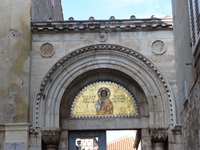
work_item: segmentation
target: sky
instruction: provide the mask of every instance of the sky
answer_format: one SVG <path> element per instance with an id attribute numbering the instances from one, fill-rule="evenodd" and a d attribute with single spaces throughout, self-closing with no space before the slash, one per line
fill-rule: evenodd
<path id="1" fill-rule="evenodd" d="M 153 15 L 154 15 L 159 18 L 168 15 L 172 15 L 171 0 L 62 0 L 62 4 L 64 17 L 65 20 L 68 20 L 69 17 L 73 17 L 76 20 L 87 20 L 92 16 L 97 20 L 105 20 L 110 18 L 110 16 L 114 16 L 117 19 L 129 19 L 131 15 L 135 15 L 137 19 L 138 18 L 149 18 Z"/>

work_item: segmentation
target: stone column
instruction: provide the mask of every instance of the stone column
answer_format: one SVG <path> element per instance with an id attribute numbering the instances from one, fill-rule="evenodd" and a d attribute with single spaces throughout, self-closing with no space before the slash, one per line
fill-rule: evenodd
<path id="1" fill-rule="evenodd" d="M 142 150 L 152 150 L 151 141 L 149 133 L 149 129 L 142 129 L 141 132 L 141 144 Z"/>
<path id="2" fill-rule="evenodd" d="M 171 131 L 168 136 L 169 145 L 169 149 L 172 150 L 180 149 L 184 149 L 184 146 L 182 136 L 182 125 L 180 124 L 176 124 L 178 125 L 175 125 L 173 129 Z"/>
<path id="3" fill-rule="evenodd" d="M 150 132 L 151 136 L 151 140 L 153 144 L 154 150 L 164 150 L 164 144 L 168 136 L 167 130 L 163 129 L 151 129 Z"/>
<path id="4" fill-rule="evenodd" d="M 58 128 L 46 128 L 41 130 L 42 134 L 42 140 L 44 143 L 47 150 L 58 150 L 58 146 L 60 137 L 60 129 Z"/>
<path id="5" fill-rule="evenodd" d="M 41 134 L 40 130 L 37 129 L 33 127 L 30 127 L 29 132 L 29 149 L 27 150 L 33 150 L 37 149 L 38 150 L 42 150 Z"/>
<path id="6" fill-rule="evenodd" d="M 60 134 L 60 139 L 59 148 L 62 149 L 67 150 L 68 148 L 68 130 L 62 130 L 62 132 Z"/>
<path id="7" fill-rule="evenodd" d="M 154 146 L 155 150 L 164 150 L 164 143 L 160 142 L 158 143 L 154 143 Z"/>

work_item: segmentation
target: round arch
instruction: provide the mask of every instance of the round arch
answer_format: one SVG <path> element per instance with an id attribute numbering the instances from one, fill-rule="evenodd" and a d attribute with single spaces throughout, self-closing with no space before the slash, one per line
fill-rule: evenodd
<path id="1" fill-rule="evenodd" d="M 96 69 L 112 69 L 123 73 L 131 77 L 138 84 L 145 94 L 148 104 L 149 112 L 152 112 L 149 116 L 149 120 L 153 120 L 149 125 L 156 126 L 173 126 L 176 124 L 175 111 L 175 105 L 172 91 L 168 82 L 158 68 L 148 59 L 144 56 L 137 52 L 131 49 L 116 45 L 102 44 L 97 45 L 93 45 L 78 49 L 60 59 L 50 70 L 45 77 L 42 82 L 36 95 L 34 104 L 33 123 L 33 127 L 59 127 L 59 121 L 60 104 L 64 93 L 66 89 L 74 79 L 86 72 Z M 157 120 L 161 120 L 161 124 L 154 124 L 154 121 L 157 116 Z"/>

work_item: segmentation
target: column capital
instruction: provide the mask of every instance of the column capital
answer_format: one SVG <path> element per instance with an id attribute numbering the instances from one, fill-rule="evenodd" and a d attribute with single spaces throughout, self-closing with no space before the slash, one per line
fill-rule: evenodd
<path id="1" fill-rule="evenodd" d="M 47 145 L 58 145 L 60 136 L 60 129 L 58 128 L 43 128 L 41 129 L 42 137 L 42 141 Z"/>
<path id="2" fill-rule="evenodd" d="M 182 125 L 180 124 L 178 124 L 174 126 L 174 129 L 172 129 L 172 132 L 177 135 L 182 133 Z"/>
<path id="3" fill-rule="evenodd" d="M 33 137 L 37 137 L 39 133 L 37 129 L 33 127 L 30 127 L 29 130 L 29 136 L 33 138 Z"/>
<path id="4" fill-rule="evenodd" d="M 168 133 L 166 129 L 151 129 L 150 132 L 150 134 L 152 142 L 157 143 L 161 143 L 165 142 L 166 138 L 167 140 L 168 134 Z"/>

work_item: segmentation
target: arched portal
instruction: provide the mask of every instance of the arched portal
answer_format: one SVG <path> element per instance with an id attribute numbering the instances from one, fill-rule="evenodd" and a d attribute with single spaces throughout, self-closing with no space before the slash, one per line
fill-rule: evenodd
<path id="1" fill-rule="evenodd" d="M 35 99 L 33 118 L 33 127 L 44 131 L 42 135 L 45 135 L 46 131 L 54 130 L 58 131 L 63 130 L 74 130 L 81 129 L 79 130 L 98 129 L 118 129 L 122 128 L 126 129 L 131 128 L 139 129 L 146 128 L 170 128 L 174 126 L 176 122 L 175 108 L 173 95 L 169 84 L 158 68 L 148 59 L 139 53 L 131 49 L 116 45 L 102 44 L 98 45 L 93 45 L 79 49 L 65 56 L 52 67 L 42 82 Z M 74 97 L 81 89 L 90 84 L 99 81 L 107 81 L 114 82 L 121 85 L 131 92 L 136 95 L 141 115 L 136 118 L 127 118 L 107 119 L 104 127 L 96 125 L 101 121 L 105 121 L 105 118 L 94 120 L 70 120 L 69 115 L 71 104 Z M 63 139 L 62 132 L 61 134 L 61 139 Z"/>

